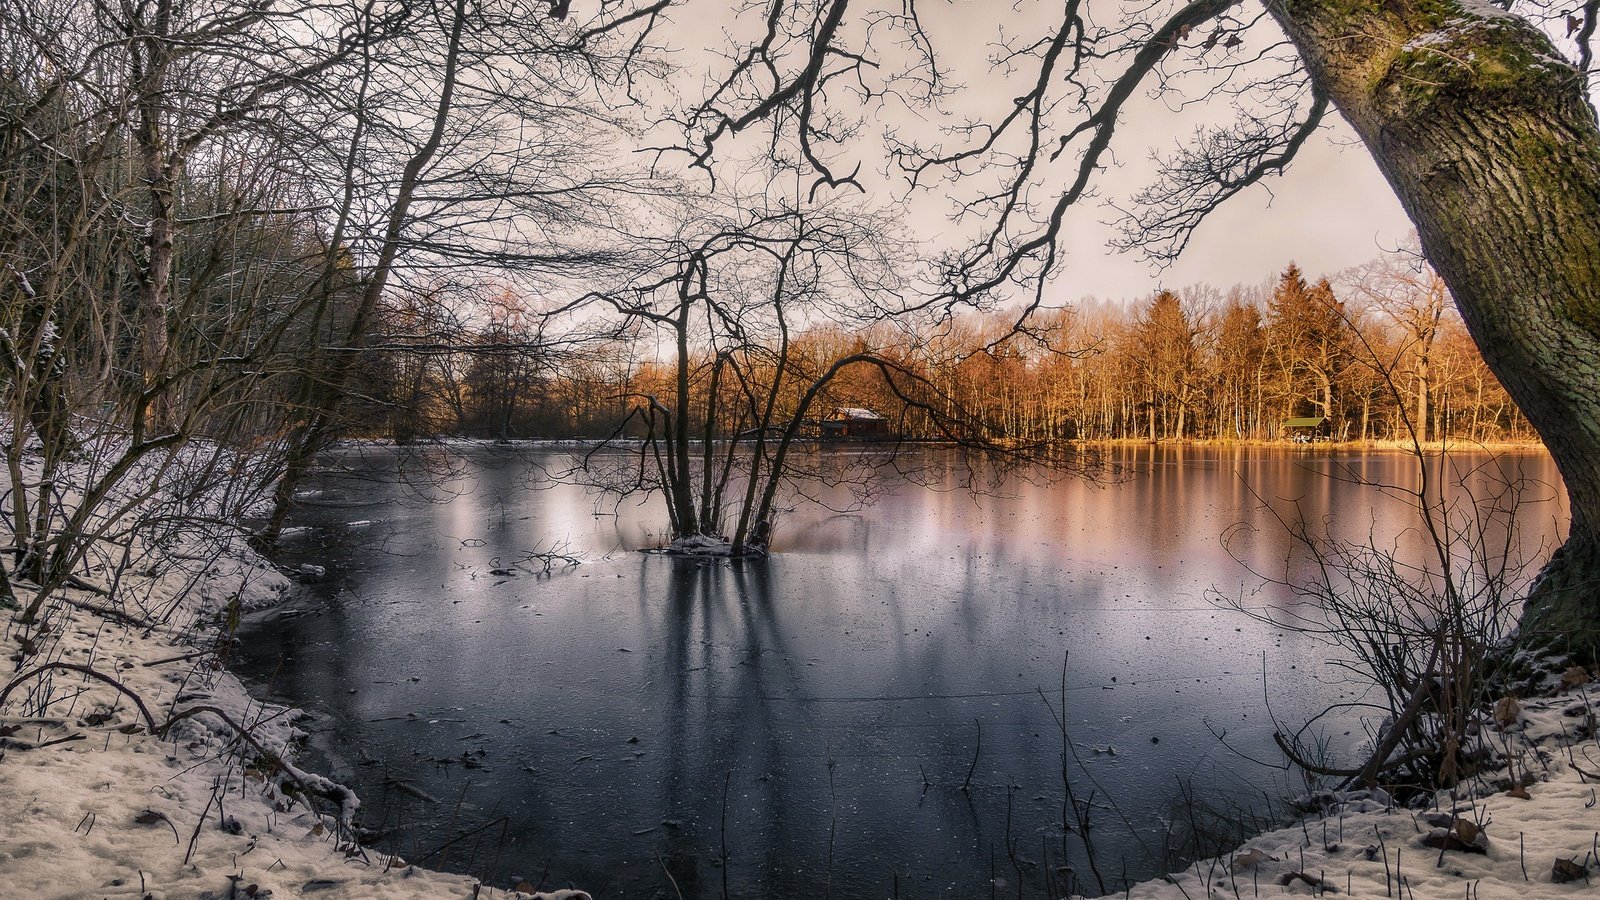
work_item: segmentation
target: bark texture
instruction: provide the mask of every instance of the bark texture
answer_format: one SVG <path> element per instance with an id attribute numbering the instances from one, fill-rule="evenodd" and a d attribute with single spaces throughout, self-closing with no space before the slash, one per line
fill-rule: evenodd
<path id="1" fill-rule="evenodd" d="M 1269 9 L 1297 45 L 1310 71 L 1366 144 L 1416 226 L 1426 255 L 1443 276 L 1487 362 L 1542 436 L 1567 485 L 1573 518 L 1567 542 L 1545 567 L 1522 618 L 1523 635 L 1538 642 L 1557 643 L 1593 659 L 1600 644 L 1600 136 L 1581 76 L 1532 26 L 1479 0 L 1270 0 Z"/>

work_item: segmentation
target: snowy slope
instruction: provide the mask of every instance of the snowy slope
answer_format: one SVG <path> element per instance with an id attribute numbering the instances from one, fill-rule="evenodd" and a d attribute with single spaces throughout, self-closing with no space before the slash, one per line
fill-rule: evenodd
<path id="1" fill-rule="evenodd" d="M 0 898 L 43 898 L 383 898 L 387 900 L 520 896 L 479 885 L 470 877 L 430 872 L 355 845 L 346 826 L 359 803 L 347 790 L 293 766 L 294 711 L 253 702 L 239 681 L 215 662 L 219 621 L 231 601 L 246 609 L 271 604 L 287 589 L 289 582 L 235 538 L 213 537 L 209 544 L 171 551 L 187 563 L 153 578 L 125 574 L 118 587 L 145 609 L 172 610 L 165 624 L 146 629 L 89 608 L 119 605 L 96 593 L 68 588 L 46 618 L 47 634 L 25 628 L 6 610 L 6 645 L 14 650 L 25 636 L 40 649 L 6 678 L 16 680 L 0 712 Z M 157 736 L 134 701 L 111 685 L 68 666 L 86 666 L 135 693 L 159 727 L 186 710 L 212 706 Z M 302 787 L 322 797 L 315 812 L 300 795 Z M 584 898 L 582 892 L 560 891 L 541 898 Z M 250 732 L 244 740 L 223 717 Z"/>

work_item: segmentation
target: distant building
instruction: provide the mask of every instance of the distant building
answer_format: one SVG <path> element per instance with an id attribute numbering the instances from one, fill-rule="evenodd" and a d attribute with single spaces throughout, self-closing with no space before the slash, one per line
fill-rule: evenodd
<path id="1" fill-rule="evenodd" d="M 833 416 L 819 422 L 821 436 L 825 439 L 879 440 L 890 438 L 890 432 L 888 422 L 885 418 L 872 410 L 861 408 L 839 408 L 834 410 Z"/>
<path id="2" fill-rule="evenodd" d="M 1331 438 L 1331 431 L 1329 421 L 1326 417 L 1297 417 L 1283 420 L 1281 432 L 1283 436 L 1295 442 L 1303 443 L 1318 440 L 1325 440 Z"/>

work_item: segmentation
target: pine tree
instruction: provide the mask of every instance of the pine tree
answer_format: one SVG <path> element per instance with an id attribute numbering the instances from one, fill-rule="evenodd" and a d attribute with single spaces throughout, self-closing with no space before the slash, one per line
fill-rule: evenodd
<path id="1" fill-rule="evenodd" d="M 1279 396 L 1287 416 L 1314 414 L 1327 418 L 1330 427 L 1337 429 L 1342 424 L 1343 414 L 1340 399 L 1340 380 L 1353 361 L 1351 328 L 1342 302 L 1337 299 L 1327 278 L 1321 279 L 1314 285 L 1308 285 L 1300 269 L 1292 262 L 1284 271 L 1269 303 L 1268 316 L 1268 354 L 1276 373 Z"/>

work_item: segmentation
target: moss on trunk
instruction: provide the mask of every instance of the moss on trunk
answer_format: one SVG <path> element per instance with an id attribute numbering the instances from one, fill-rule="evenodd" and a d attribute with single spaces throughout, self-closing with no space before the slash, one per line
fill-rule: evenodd
<path id="1" fill-rule="evenodd" d="M 1536 28 L 1508 14 L 1451 0 L 1284 0 L 1268 6 L 1300 50 L 1310 73 L 1361 137 L 1418 229 L 1424 250 L 1446 282 L 1487 362 L 1546 442 L 1568 488 L 1574 519 L 1568 543 L 1546 569 L 1524 615 L 1524 631 L 1533 638 L 1591 652 L 1600 642 L 1600 430 L 1600 131 L 1585 96 L 1584 80 Z"/>

